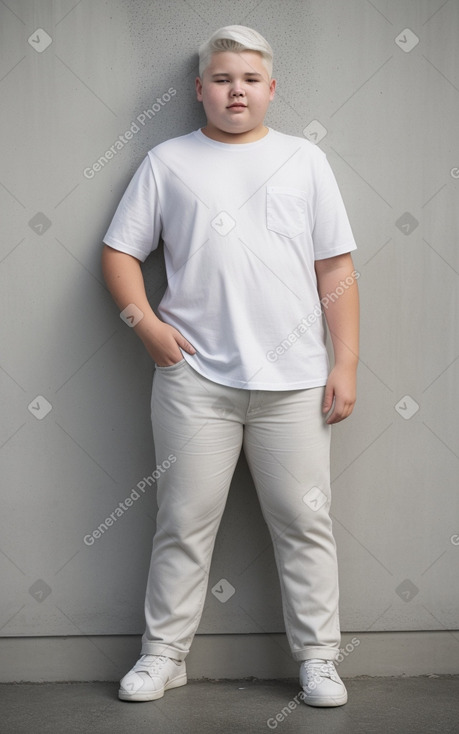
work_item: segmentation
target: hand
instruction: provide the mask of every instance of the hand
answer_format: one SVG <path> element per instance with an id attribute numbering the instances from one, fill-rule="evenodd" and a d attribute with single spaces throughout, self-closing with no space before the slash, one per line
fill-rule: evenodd
<path id="1" fill-rule="evenodd" d="M 190 354 L 195 354 L 196 350 L 194 348 L 179 331 L 170 325 L 156 319 L 152 325 L 139 323 L 138 334 L 142 340 L 148 352 L 158 367 L 171 366 L 177 363 L 183 359 L 181 349 Z"/>
<path id="2" fill-rule="evenodd" d="M 326 386 L 323 407 L 323 413 L 325 414 L 332 410 L 326 421 L 327 424 L 333 424 L 341 421 L 348 417 L 352 412 L 356 401 L 356 369 L 352 366 L 343 366 L 335 365 L 329 375 Z"/>

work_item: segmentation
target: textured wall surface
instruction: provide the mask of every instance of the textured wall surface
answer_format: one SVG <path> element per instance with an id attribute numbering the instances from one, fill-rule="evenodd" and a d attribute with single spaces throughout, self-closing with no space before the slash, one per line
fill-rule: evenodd
<path id="1" fill-rule="evenodd" d="M 459 378 L 458 259 L 459 162 L 457 139 L 459 108 L 458 0 L 223 0 L 151 0 L 1 0 L 0 5 L 1 168 L 0 173 L 1 419 L 0 436 L 1 513 L 0 568 L 1 579 L 0 636 L 137 634 L 143 631 L 143 598 L 156 510 L 154 485 L 138 491 L 156 468 L 149 418 L 152 365 L 140 342 L 119 315 L 102 281 L 100 263 L 101 240 L 125 186 L 148 149 L 166 139 L 195 129 L 205 122 L 194 96 L 198 44 L 219 26 L 238 22 L 259 29 L 274 47 L 278 90 L 266 123 L 286 133 L 309 138 L 327 153 L 341 188 L 359 247 L 355 257 L 362 302 L 362 350 L 359 371 L 359 402 L 352 417 L 333 429 L 333 517 L 340 562 L 342 628 L 347 631 L 458 629 L 459 465 L 457 386 Z M 200 633 L 280 632 L 283 628 L 278 583 L 271 547 L 245 461 L 241 456 L 216 546 Z M 161 251 L 144 264 L 151 303 L 158 304 L 165 284 Z M 111 515 L 103 533 L 96 530 Z"/>

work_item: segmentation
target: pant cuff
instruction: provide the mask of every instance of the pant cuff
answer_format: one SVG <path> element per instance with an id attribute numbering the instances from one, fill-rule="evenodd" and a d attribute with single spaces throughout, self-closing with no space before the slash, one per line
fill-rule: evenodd
<path id="1" fill-rule="evenodd" d="M 142 654 L 162 655 L 177 660 L 184 661 L 189 651 L 184 651 L 163 643 L 153 642 L 142 642 L 141 653 Z"/>
<path id="2" fill-rule="evenodd" d="M 315 646 L 306 648 L 300 651 L 292 652 L 294 660 L 301 662 L 315 658 L 334 661 L 339 653 L 339 647 L 319 646 Z"/>

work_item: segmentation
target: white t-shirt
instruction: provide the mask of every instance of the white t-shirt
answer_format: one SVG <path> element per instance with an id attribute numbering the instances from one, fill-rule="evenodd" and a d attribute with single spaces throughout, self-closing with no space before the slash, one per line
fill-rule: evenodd
<path id="1" fill-rule="evenodd" d="M 308 141 L 270 129 L 263 139 L 247 144 L 226 144 L 209 139 L 201 130 L 163 142 L 150 151 L 131 180 L 113 218 L 103 242 L 144 262 L 163 237 L 168 286 L 158 308 L 159 318 L 177 328 L 195 347 L 196 355 L 182 354 L 189 364 L 204 377 L 224 385 L 253 390 L 294 390 L 325 385 L 329 369 L 322 315 L 313 261 L 352 251 L 356 246 L 337 183 L 323 151 Z"/>

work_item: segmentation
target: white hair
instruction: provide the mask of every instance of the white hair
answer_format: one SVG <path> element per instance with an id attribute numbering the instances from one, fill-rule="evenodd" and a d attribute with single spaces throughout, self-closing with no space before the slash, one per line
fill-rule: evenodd
<path id="1" fill-rule="evenodd" d="M 202 79 L 203 70 L 210 64 L 212 54 L 227 51 L 239 53 L 245 51 L 254 51 L 260 53 L 264 64 L 268 72 L 270 79 L 272 75 L 273 51 L 271 47 L 264 37 L 256 31 L 248 27 L 237 25 L 232 25 L 221 28 L 214 32 L 210 38 L 199 47 L 199 75 Z"/>

